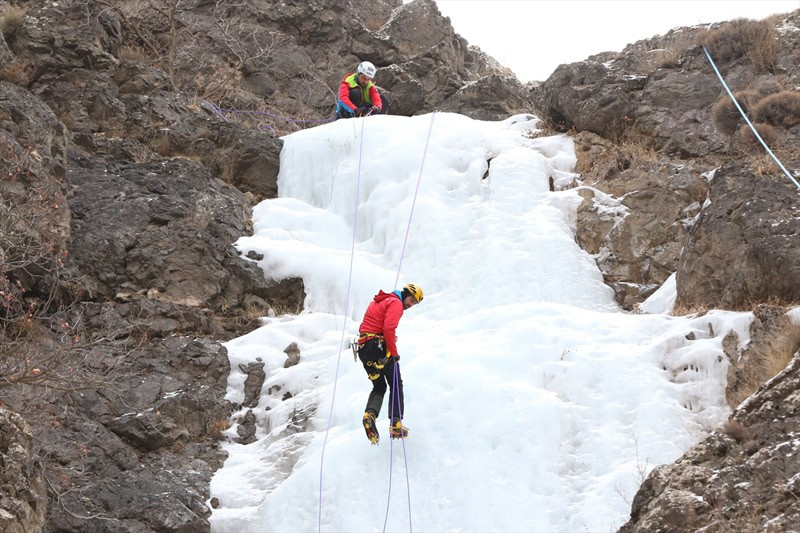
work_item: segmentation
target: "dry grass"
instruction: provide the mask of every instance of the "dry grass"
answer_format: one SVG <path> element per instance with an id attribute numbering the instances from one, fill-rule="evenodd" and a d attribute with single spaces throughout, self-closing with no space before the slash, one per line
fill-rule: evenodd
<path id="1" fill-rule="evenodd" d="M 160 131 L 154 134 L 151 139 L 149 139 L 146 145 L 149 149 L 164 157 L 172 157 L 174 154 L 174 149 L 168 132 Z"/>
<path id="2" fill-rule="evenodd" d="M 647 52 L 645 58 L 648 65 L 652 70 L 663 68 L 674 68 L 678 66 L 680 59 L 686 52 L 696 44 L 696 38 L 692 32 L 682 32 L 674 35 L 674 37 L 665 48 L 654 49 Z"/>
<path id="3" fill-rule="evenodd" d="M 738 443 L 742 443 L 752 438 L 752 430 L 739 422 L 731 419 L 724 424 L 721 429 L 722 432 L 732 438 Z"/>
<path id="4" fill-rule="evenodd" d="M 22 6 L 18 6 L 7 4 L 0 6 L 0 32 L 7 41 L 21 25 L 27 13 L 27 8 Z"/>
<path id="5" fill-rule="evenodd" d="M 729 370 L 728 389 L 726 393 L 729 404 L 733 406 L 738 405 L 748 397 L 767 381 L 786 368 L 793 356 L 800 348 L 800 325 L 791 323 L 784 315 L 780 321 L 768 327 L 760 332 L 742 354 L 741 359 Z M 760 313 L 757 307 L 753 312 Z M 776 306 L 780 309 L 788 306 Z"/>
<path id="6" fill-rule="evenodd" d="M 0 69 L 0 80 L 8 82 L 21 87 L 27 87 L 33 78 L 34 68 L 32 64 L 27 60 L 17 57 Z"/>
<path id="7" fill-rule="evenodd" d="M 753 153 L 762 153 L 766 152 L 764 147 L 747 124 L 743 124 L 737 132 L 735 140 L 738 147 L 746 152 Z M 765 143 L 773 150 L 782 138 L 782 133 L 780 129 L 766 123 L 754 123 L 753 126 L 758 134 Z"/>
<path id="8" fill-rule="evenodd" d="M 711 118 L 714 125 L 719 132 L 725 135 L 732 135 L 736 132 L 743 120 L 742 116 L 734 103 L 726 93 L 713 106 L 711 110 Z M 733 92 L 734 97 L 744 112 L 749 116 L 751 111 L 758 101 L 759 96 L 758 92 L 751 90 Z"/>
<path id="9" fill-rule="evenodd" d="M 650 147 L 633 141 L 621 141 L 620 143 L 607 150 L 598 157 L 586 165 L 581 175 L 588 179 L 613 179 L 628 170 L 638 170 L 648 172 L 656 171 L 660 163 L 658 153 Z"/>
<path id="10" fill-rule="evenodd" d="M 760 177 L 772 176 L 780 174 L 783 172 L 782 170 L 771 156 L 764 151 L 761 153 L 752 154 L 746 161 L 747 168 L 751 169 L 754 175 Z M 779 154 L 773 151 L 780 160 L 787 160 Z"/>
<path id="11" fill-rule="evenodd" d="M 215 65 L 213 71 L 196 72 L 195 78 L 182 83 L 186 89 L 192 88 L 198 98 L 218 103 L 224 107 L 228 106 L 233 107 L 240 105 L 242 100 L 248 97 L 248 93 L 242 89 L 242 80 L 241 71 L 225 64 L 220 63 Z"/>
<path id="12" fill-rule="evenodd" d="M 120 60 L 131 60 L 144 63 L 147 59 L 146 51 L 140 46 L 129 44 L 125 44 L 119 48 L 117 55 Z"/>
<path id="13" fill-rule="evenodd" d="M 212 421 L 208 425 L 208 433 L 211 438 L 217 441 L 220 441 L 224 439 L 224 432 L 232 426 L 232 421 L 225 419 L 217 419 Z"/>
<path id="14" fill-rule="evenodd" d="M 701 42 L 708 50 L 714 60 L 723 63 L 734 61 L 741 58 L 747 58 L 758 71 L 771 72 L 776 68 L 779 48 L 779 35 L 772 25 L 765 20 L 757 21 L 746 19 L 736 19 L 725 23 L 709 32 L 704 37 Z"/>
<path id="15" fill-rule="evenodd" d="M 782 91 L 767 96 L 759 101 L 753 109 L 753 119 L 754 121 L 788 129 L 800 123 L 800 92 L 796 91 Z"/>
<path id="16" fill-rule="evenodd" d="M 708 313 L 709 309 L 707 306 L 701 305 L 693 305 L 689 306 L 682 304 L 678 304 L 676 303 L 673 307 L 672 311 L 669 314 L 672 316 L 702 316 Z"/>

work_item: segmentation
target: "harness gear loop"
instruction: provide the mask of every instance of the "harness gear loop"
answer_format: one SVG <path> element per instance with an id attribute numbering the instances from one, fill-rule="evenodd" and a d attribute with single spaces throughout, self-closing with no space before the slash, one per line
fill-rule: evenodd
<path id="1" fill-rule="evenodd" d="M 368 332 L 359 333 L 358 344 L 362 345 L 371 339 L 376 338 L 382 342 L 384 340 L 384 336 L 381 334 L 372 333 Z"/>

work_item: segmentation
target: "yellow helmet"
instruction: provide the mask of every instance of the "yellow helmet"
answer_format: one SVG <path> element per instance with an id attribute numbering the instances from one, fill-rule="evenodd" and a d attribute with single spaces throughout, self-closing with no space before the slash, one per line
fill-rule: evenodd
<path id="1" fill-rule="evenodd" d="M 414 297 L 418 303 L 422 301 L 424 297 L 424 294 L 422 288 L 412 283 L 409 283 L 403 287 L 403 290 L 406 291 Z"/>

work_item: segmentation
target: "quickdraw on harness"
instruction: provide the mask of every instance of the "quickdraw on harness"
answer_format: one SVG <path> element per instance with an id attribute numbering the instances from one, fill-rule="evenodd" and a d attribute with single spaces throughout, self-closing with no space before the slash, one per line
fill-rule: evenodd
<path id="1" fill-rule="evenodd" d="M 359 336 L 351 341 L 351 346 L 354 356 L 354 360 L 356 362 L 359 350 L 369 342 L 373 341 L 377 342 L 377 349 L 382 350 L 384 349 L 384 336 L 379 334 L 371 333 L 360 333 Z M 371 367 L 379 371 L 383 369 L 388 362 L 388 357 L 385 356 L 377 360 L 364 361 L 365 367 Z M 368 372 L 368 378 L 373 381 L 380 377 L 380 372 Z"/>

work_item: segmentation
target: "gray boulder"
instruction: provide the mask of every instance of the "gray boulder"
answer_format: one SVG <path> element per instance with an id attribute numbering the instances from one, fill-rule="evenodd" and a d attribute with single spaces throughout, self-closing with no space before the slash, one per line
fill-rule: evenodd
<path id="1" fill-rule="evenodd" d="M 708 201 L 691 231 L 677 268 L 678 294 L 676 303 L 689 308 L 704 306 L 732 309 L 746 308 L 753 302 L 791 302 L 800 300 L 800 249 L 797 245 L 797 236 L 800 232 L 800 206 L 797 201 L 799 191 L 785 176 L 765 175 L 760 176 L 732 161 L 716 171 L 709 185 Z"/>

